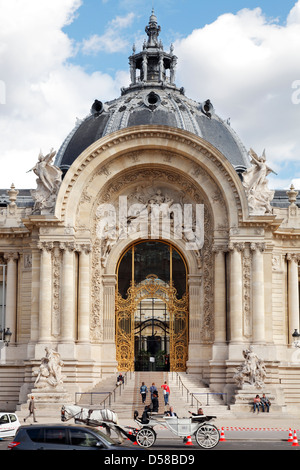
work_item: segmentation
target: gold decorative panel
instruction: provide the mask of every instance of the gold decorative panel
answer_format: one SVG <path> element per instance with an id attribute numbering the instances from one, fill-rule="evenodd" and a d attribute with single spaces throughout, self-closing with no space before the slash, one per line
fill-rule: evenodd
<path id="1" fill-rule="evenodd" d="M 116 298 L 116 344 L 118 367 L 120 371 L 127 371 L 134 370 L 134 317 L 140 303 L 146 299 L 155 299 L 165 304 L 168 315 L 168 319 L 170 335 L 170 371 L 185 371 L 188 357 L 188 298 L 187 293 L 183 295 L 182 299 L 177 299 L 177 291 L 173 285 L 172 279 L 168 285 L 156 276 L 152 274 L 146 277 L 145 280 L 136 285 L 133 279 L 124 299 L 117 291 Z"/>

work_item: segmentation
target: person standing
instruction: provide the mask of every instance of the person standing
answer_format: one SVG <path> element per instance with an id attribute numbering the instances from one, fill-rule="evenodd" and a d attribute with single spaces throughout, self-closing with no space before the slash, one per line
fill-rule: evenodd
<path id="1" fill-rule="evenodd" d="M 150 389 L 151 396 L 151 400 L 152 400 L 154 392 L 158 392 L 157 390 L 157 386 L 156 388 L 155 383 L 151 383 L 153 384 L 151 385 L 149 391 Z"/>
<path id="2" fill-rule="evenodd" d="M 158 413 L 159 406 L 158 395 L 157 391 L 155 391 L 153 392 L 152 403 L 152 412 L 154 413 Z"/>
<path id="3" fill-rule="evenodd" d="M 143 381 L 142 384 L 140 388 L 140 392 L 142 399 L 142 403 L 145 403 L 146 398 L 148 390 L 147 387 Z"/>
<path id="4" fill-rule="evenodd" d="M 26 422 L 26 418 L 27 420 L 31 415 L 33 418 L 34 422 L 37 422 L 35 415 L 35 406 L 34 397 L 32 394 L 31 396 L 28 408 L 29 410 L 29 415 L 24 418 L 24 422 Z"/>
<path id="5" fill-rule="evenodd" d="M 169 385 L 168 387 L 166 380 L 163 385 L 161 385 L 162 390 L 163 388 L 164 400 L 165 406 L 169 404 L 169 400 L 170 390 Z"/>

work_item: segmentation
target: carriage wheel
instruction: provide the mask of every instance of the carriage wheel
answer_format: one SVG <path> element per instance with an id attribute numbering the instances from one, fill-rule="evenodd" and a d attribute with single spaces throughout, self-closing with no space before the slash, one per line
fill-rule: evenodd
<path id="1" fill-rule="evenodd" d="M 153 429 L 146 427 L 144 427 L 137 432 L 136 436 L 136 440 L 138 444 L 142 447 L 148 448 L 152 446 L 155 442 L 156 438 L 156 434 L 153 430 Z"/>
<path id="2" fill-rule="evenodd" d="M 199 446 L 206 449 L 210 449 L 214 447 L 219 443 L 220 435 L 218 429 L 213 425 L 209 424 L 205 424 L 198 428 L 198 429 L 195 436 L 197 442 Z"/>

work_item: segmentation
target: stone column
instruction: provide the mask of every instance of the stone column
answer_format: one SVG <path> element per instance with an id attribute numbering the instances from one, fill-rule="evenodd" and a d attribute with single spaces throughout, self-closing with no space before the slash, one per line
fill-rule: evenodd
<path id="1" fill-rule="evenodd" d="M 115 298 L 116 276 L 114 275 L 104 275 L 103 278 L 103 337 L 104 341 L 115 341 Z"/>
<path id="2" fill-rule="evenodd" d="M 265 329 L 264 286 L 264 264 L 263 253 L 265 249 L 265 245 L 262 243 L 251 243 L 250 248 L 253 252 L 252 261 L 252 343 L 265 343 Z"/>
<path id="3" fill-rule="evenodd" d="M 90 342 L 90 254 L 91 248 L 87 245 L 81 245 L 79 249 L 79 268 L 78 291 L 78 342 Z"/>
<path id="4" fill-rule="evenodd" d="M 53 243 L 42 242 L 37 246 L 41 249 L 40 266 L 40 282 L 39 305 L 39 342 L 47 342 L 51 341 L 51 333 L 52 311 L 52 258 L 51 256 L 53 247 Z"/>
<path id="5" fill-rule="evenodd" d="M 244 248 L 243 243 L 233 243 L 228 247 L 231 253 L 230 258 L 230 289 L 229 293 L 230 311 L 230 339 L 231 343 L 241 343 L 243 340 L 243 284 L 242 261 L 241 254 Z"/>
<path id="6" fill-rule="evenodd" d="M 115 332 L 115 299 L 116 279 L 116 275 L 106 274 L 108 275 L 103 275 L 103 343 L 103 350 L 101 363 L 104 371 L 106 369 L 111 370 L 117 367 L 116 355 Z"/>
<path id="7" fill-rule="evenodd" d="M 199 309 L 201 294 L 201 275 L 188 275 L 189 300 L 189 341 L 192 345 L 192 343 L 199 344 L 200 342 L 201 318 L 200 307 Z"/>
<path id="8" fill-rule="evenodd" d="M 189 373 L 199 373 L 201 366 L 201 361 L 204 359 L 200 356 L 202 351 L 200 346 L 201 342 L 201 317 L 202 311 L 201 292 L 201 288 L 202 278 L 200 274 L 190 274 L 188 277 L 189 308 L 189 334 L 188 357 L 187 366 Z"/>
<path id="9" fill-rule="evenodd" d="M 60 247 L 63 251 L 62 274 L 62 297 L 61 320 L 61 342 L 68 343 L 68 342 L 72 343 L 75 339 L 75 275 L 74 268 L 75 254 L 74 256 L 75 247 L 74 243 L 70 242 L 60 243 Z"/>
<path id="10" fill-rule="evenodd" d="M 299 291 L 298 268 L 298 256 L 293 254 L 287 254 L 288 266 L 288 304 L 289 326 L 289 335 L 290 343 L 294 342 L 293 341 L 292 334 L 296 328 L 299 333 Z"/>
<path id="11" fill-rule="evenodd" d="M 30 335 L 31 342 L 37 342 L 39 339 L 39 315 L 40 293 L 40 261 L 41 255 L 40 250 L 33 246 L 32 251 L 32 278 L 31 301 L 31 326 L 30 330 L 31 336 Z"/>
<path id="12" fill-rule="evenodd" d="M 214 267 L 215 271 L 214 293 L 215 317 L 214 325 L 215 329 L 215 343 L 226 343 L 226 282 L 225 259 L 225 255 L 224 248 L 220 247 L 215 247 L 213 251 L 214 251 L 215 255 L 215 263 Z"/>
<path id="13" fill-rule="evenodd" d="M 6 309 L 5 328 L 9 328 L 12 333 L 11 342 L 16 342 L 16 324 L 17 308 L 17 265 L 18 253 L 5 253 L 3 258 L 7 260 L 7 277 L 6 300 Z"/>

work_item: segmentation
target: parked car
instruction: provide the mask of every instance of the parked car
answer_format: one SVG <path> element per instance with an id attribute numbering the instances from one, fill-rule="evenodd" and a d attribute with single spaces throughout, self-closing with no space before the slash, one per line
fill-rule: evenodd
<path id="1" fill-rule="evenodd" d="M 123 450 L 127 448 L 120 445 L 107 435 L 97 429 L 81 425 L 51 424 L 42 424 L 40 425 L 25 425 L 21 426 L 16 434 L 14 440 L 7 446 L 11 450 L 113 450 Z"/>
<path id="2" fill-rule="evenodd" d="M 17 430 L 20 426 L 20 423 L 18 418 L 16 414 L 15 413 L 5 412 L 0 412 L 0 438 L 15 436 Z"/>

